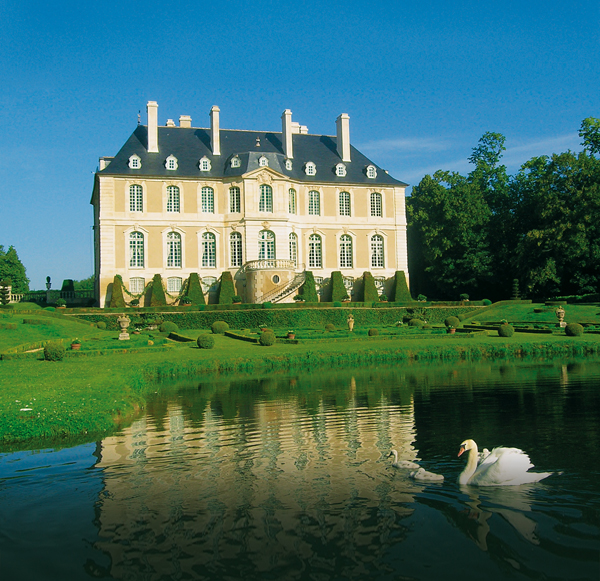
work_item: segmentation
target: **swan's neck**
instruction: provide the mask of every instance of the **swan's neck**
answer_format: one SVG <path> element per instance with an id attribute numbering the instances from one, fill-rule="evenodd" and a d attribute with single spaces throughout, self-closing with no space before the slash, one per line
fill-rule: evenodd
<path id="1" fill-rule="evenodd" d="M 398 452 L 396 450 L 392 450 L 393 459 L 393 463 L 397 463 L 398 461 Z"/>
<path id="2" fill-rule="evenodd" d="M 459 484 L 467 484 L 473 475 L 477 468 L 478 460 L 478 449 L 475 444 L 474 447 L 468 450 L 467 462 L 466 466 L 462 472 L 459 477 Z"/>

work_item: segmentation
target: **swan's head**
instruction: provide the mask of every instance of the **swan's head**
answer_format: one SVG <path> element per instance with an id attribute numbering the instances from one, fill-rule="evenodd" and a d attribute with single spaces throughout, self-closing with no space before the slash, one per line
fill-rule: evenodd
<path id="1" fill-rule="evenodd" d="M 473 449 L 477 450 L 477 446 L 474 440 L 470 439 L 467 439 L 461 443 L 460 448 L 458 454 L 458 456 L 460 456 L 466 451 Z"/>
<path id="2" fill-rule="evenodd" d="M 388 455 L 388 458 L 394 456 L 392 457 L 397 457 L 398 455 L 397 451 L 393 449 L 392 449 Z"/>

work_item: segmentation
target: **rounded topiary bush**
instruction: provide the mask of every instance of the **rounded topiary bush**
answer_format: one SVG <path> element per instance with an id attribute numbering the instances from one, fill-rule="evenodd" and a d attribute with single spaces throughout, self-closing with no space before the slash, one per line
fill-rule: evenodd
<path id="1" fill-rule="evenodd" d="M 262 346 L 271 346 L 275 344 L 276 340 L 275 334 L 271 331 L 268 330 L 263 332 L 262 331 L 259 341 Z"/>
<path id="2" fill-rule="evenodd" d="M 498 332 L 499 336 L 504 337 L 509 337 L 513 336 L 515 331 L 513 326 L 509 324 L 503 324 L 499 326 Z"/>
<path id="3" fill-rule="evenodd" d="M 408 325 L 414 327 L 422 327 L 425 323 L 423 320 L 415 318 L 408 320 Z"/>
<path id="4" fill-rule="evenodd" d="M 96 323 L 96 326 L 98 329 L 105 330 L 107 326 L 105 321 L 100 321 Z"/>
<path id="5" fill-rule="evenodd" d="M 223 334 L 227 331 L 229 330 L 229 326 L 227 322 L 223 321 L 215 321 L 212 325 L 211 329 L 214 334 Z"/>
<path id="6" fill-rule="evenodd" d="M 492 301 L 488 299 L 484 299 L 483 298 L 482 303 L 484 306 L 488 306 L 492 304 Z"/>
<path id="7" fill-rule="evenodd" d="M 329 323 L 325 325 L 325 329 L 327 332 L 331 332 L 335 331 L 335 325 L 331 324 L 333 323 Z"/>
<path id="8" fill-rule="evenodd" d="M 566 325 L 565 330 L 565 334 L 568 336 L 582 336 L 584 331 L 584 329 L 582 325 L 577 323 L 570 323 Z"/>
<path id="9" fill-rule="evenodd" d="M 445 326 L 448 327 L 453 327 L 457 328 L 460 323 L 460 321 L 458 317 L 454 316 L 448 316 L 444 321 Z"/>
<path id="10" fill-rule="evenodd" d="M 66 350 L 64 346 L 61 342 L 57 341 L 49 341 L 44 347 L 44 359 L 47 361 L 60 361 L 64 358 Z"/>
<path id="11" fill-rule="evenodd" d="M 213 336 L 209 334 L 203 334 L 197 337 L 197 344 L 199 348 L 204 349 L 213 349 L 215 340 Z"/>
<path id="12" fill-rule="evenodd" d="M 375 328 L 372 328 L 368 330 L 368 335 L 371 336 L 378 336 L 379 334 L 379 330 Z"/>
<path id="13" fill-rule="evenodd" d="M 179 328 L 178 328 L 177 324 L 171 321 L 164 321 L 159 327 L 159 331 L 166 333 L 177 332 L 178 332 Z"/>

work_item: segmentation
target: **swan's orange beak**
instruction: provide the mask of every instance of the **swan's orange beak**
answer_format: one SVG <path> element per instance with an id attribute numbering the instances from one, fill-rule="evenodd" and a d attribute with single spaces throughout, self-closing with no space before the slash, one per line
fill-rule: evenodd
<path id="1" fill-rule="evenodd" d="M 458 457 L 460 457 L 465 450 L 465 447 L 463 446 L 461 446 L 458 453 Z"/>

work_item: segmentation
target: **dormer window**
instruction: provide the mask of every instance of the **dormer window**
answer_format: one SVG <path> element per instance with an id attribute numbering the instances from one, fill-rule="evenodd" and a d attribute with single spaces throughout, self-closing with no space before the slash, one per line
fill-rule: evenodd
<path id="1" fill-rule="evenodd" d="M 341 163 L 340 163 L 336 165 L 335 170 L 336 176 L 341 177 L 345 177 L 346 175 L 346 168 L 345 164 Z"/>
<path id="2" fill-rule="evenodd" d="M 205 156 L 199 160 L 199 169 L 202 171 L 210 171 L 211 169 L 211 163 L 210 159 Z"/>
<path id="3" fill-rule="evenodd" d="M 233 168 L 237 168 L 241 167 L 241 162 L 240 158 L 236 155 L 231 159 L 231 167 Z"/>
<path id="4" fill-rule="evenodd" d="M 168 156 L 165 161 L 165 166 L 167 170 L 176 170 L 178 167 L 178 162 L 177 158 L 173 155 Z"/>
<path id="5" fill-rule="evenodd" d="M 306 163 L 305 167 L 305 171 L 306 175 L 311 176 L 317 175 L 316 174 L 316 166 L 314 162 L 310 161 Z"/>
<path id="6" fill-rule="evenodd" d="M 142 166 L 141 162 L 141 158 L 135 154 L 133 154 L 129 159 L 129 160 L 128 164 L 131 169 L 140 169 Z"/>
<path id="7" fill-rule="evenodd" d="M 267 157 L 263 156 L 262 155 L 259 159 L 259 166 L 262 167 L 268 167 L 269 164 L 268 161 Z"/>
<path id="8" fill-rule="evenodd" d="M 373 179 L 377 177 L 377 170 L 375 166 L 371 165 L 368 165 L 366 169 L 366 173 L 367 177 Z"/>
<path id="9" fill-rule="evenodd" d="M 291 171 L 293 168 L 292 160 L 290 159 L 286 159 L 285 162 L 285 166 L 286 170 Z"/>

